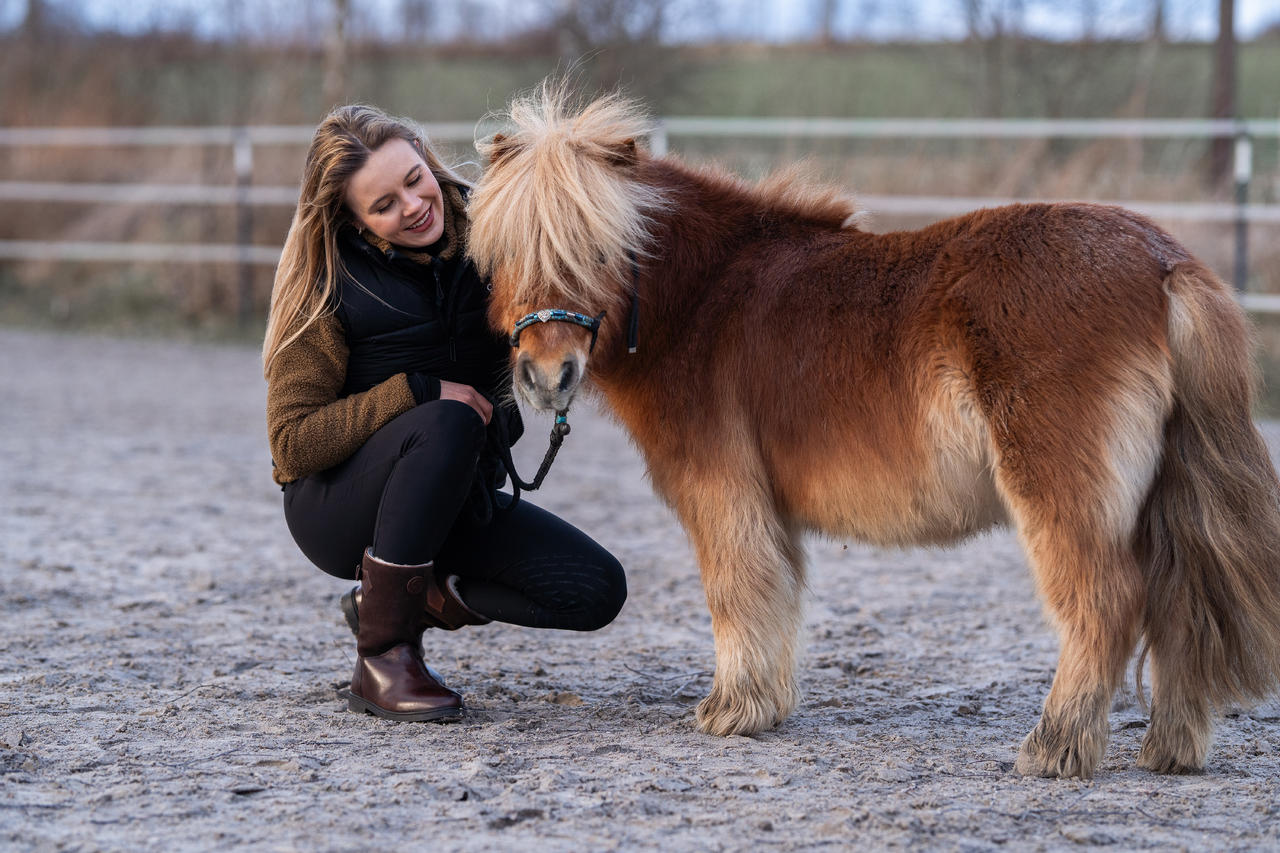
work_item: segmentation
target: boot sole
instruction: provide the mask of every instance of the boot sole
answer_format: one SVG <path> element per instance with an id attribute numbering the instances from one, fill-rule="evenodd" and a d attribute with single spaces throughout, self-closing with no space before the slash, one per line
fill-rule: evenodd
<path id="1" fill-rule="evenodd" d="M 451 722 L 459 720 L 463 715 L 463 708 L 443 708 L 430 711 L 404 712 L 388 711 L 354 694 L 348 689 L 344 688 L 338 691 L 339 696 L 347 700 L 349 711 L 358 713 L 362 712 L 385 719 L 409 722 L 427 721 L 434 722 Z"/>

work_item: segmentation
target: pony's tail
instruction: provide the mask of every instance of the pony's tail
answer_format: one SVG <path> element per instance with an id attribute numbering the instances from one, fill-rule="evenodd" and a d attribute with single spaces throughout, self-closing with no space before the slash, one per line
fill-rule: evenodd
<path id="1" fill-rule="evenodd" d="M 1254 382 L 1249 335 L 1242 311 L 1228 289 L 1211 271 L 1196 262 L 1177 265 L 1165 281 L 1173 381 L 1173 409 L 1165 425 L 1163 457 L 1137 529 L 1137 551 L 1145 573 L 1148 598 L 1143 618 L 1144 643 L 1140 661 L 1151 655 L 1155 679 L 1150 740 L 1164 729 L 1196 730 L 1205 725 L 1199 760 L 1207 749 L 1210 706 L 1214 709 L 1265 698 L 1280 682 L 1280 486 L 1267 449 L 1251 418 Z M 1195 766 L 1195 755 L 1169 761 L 1148 757 L 1172 771 L 1179 762 Z M 1141 662 L 1137 672 L 1141 696 Z"/>

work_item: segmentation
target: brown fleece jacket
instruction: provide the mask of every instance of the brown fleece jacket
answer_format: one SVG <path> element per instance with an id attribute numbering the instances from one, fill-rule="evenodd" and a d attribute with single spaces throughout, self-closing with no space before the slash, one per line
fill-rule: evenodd
<path id="1" fill-rule="evenodd" d="M 378 429 L 416 404 L 407 376 L 400 372 L 365 392 L 339 398 L 346 376 L 348 350 L 342 325 L 335 315 L 327 314 L 310 325 L 297 340 L 278 352 L 268 373 L 267 416 L 269 441 L 274 463 L 273 479 L 281 485 L 340 463 L 361 447 Z"/>
<path id="2" fill-rule="evenodd" d="M 344 397 L 339 396 L 345 382 L 349 352 L 342 323 L 333 313 L 325 314 L 308 326 L 299 338 L 276 353 L 267 375 L 267 421 L 269 442 L 274 464 L 273 479 L 281 485 L 333 466 L 347 459 L 386 423 L 417 405 L 406 374 L 399 373 L 365 391 Z M 437 257 L 448 258 L 460 251 L 466 229 L 463 200 L 458 187 L 443 183 L 445 235 L 433 248 Z M 390 245 L 370 235 L 365 238 L 384 249 Z M 428 253 L 421 253 L 421 260 L 430 261 Z"/>

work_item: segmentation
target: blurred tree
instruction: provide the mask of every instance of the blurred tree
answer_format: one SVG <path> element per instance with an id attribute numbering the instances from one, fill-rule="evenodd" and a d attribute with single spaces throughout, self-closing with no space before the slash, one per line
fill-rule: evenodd
<path id="1" fill-rule="evenodd" d="M 78 4 L 60 0 L 27 0 L 24 13 L 14 32 L 20 42 L 30 45 L 34 45 L 86 32 L 79 11 Z"/>
<path id="2" fill-rule="evenodd" d="M 252 102 L 254 88 L 252 84 L 253 70 L 250 55 L 249 34 L 253 27 L 255 9 L 250 8 L 249 0 L 225 0 L 225 20 L 229 29 L 230 40 L 226 47 L 226 57 L 231 68 L 231 103 L 230 114 L 232 122 L 238 125 L 248 124 L 253 113 Z"/>
<path id="3" fill-rule="evenodd" d="M 1234 29 L 1234 0 L 1219 0 L 1219 29 L 1215 47 L 1212 91 L 1209 116 L 1216 119 L 1230 119 L 1236 117 L 1236 41 Z M 1233 140 L 1229 138 L 1219 138 L 1214 140 L 1211 148 L 1209 178 L 1211 184 L 1216 187 L 1225 185 L 1231 173 L 1232 168 Z"/>
<path id="4" fill-rule="evenodd" d="M 454 0 L 453 5 L 459 28 L 458 38 L 464 42 L 480 42 L 485 41 L 488 34 L 501 28 L 495 25 L 493 18 L 493 12 L 483 0 Z"/>
<path id="5" fill-rule="evenodd" d="M 1149 41 L 1160 44 L 1167 43 L 1168 39 L 1167 26 L 1166 0 L 1152 0 L 1152 10 L 1151 25 Z"/>
<path id="6" fill-rule="evenodd" d="M 1124 111 L 1127 116 L 1138 118 L 1146 116 L 1148 98 L 1155 75 L 1156 63 L 1161 47 L 1166 42 L 1165 21 L 1165 0 L 1151 0 L 1151 4 L 1148 30 L 1139 52 L 1134 79 L 1134 85 Z"/>
<path id="7" fill-rule="evenodd" d="M 974 55 L 977 67 L 976 108 L 978 114 L 993 117 L 1003 116 L 1005 110 L 1004 74 L 1009 60 L 1010 40 L 1022 33 L 1025 10 L 1024 0 L 961 0 L 966 26 L 966 41 Z"/>
<path id="8" fill-rule="evenodd" d="M 652 103 L 677 91 L 686 75 L 686 67 L 679 52 L 664 45 L 662 39 L 676 11 L 692 12 L 696 5 L 675 0 L 552 0 L 548 5 L 563 67 L 572 68 L 587 87 L 599 91 L 623 86 Z"/>
<path id="9" fill-rule="evenodd" d="M 562 38 L 562 58 L 571 61 L 593 49 L 604 46 L 624 44 L 657 44 L 662 33 L 666 14 L 674 0 L 560 0 L 556 23 Z"/>
<path id="10" fill-rule="evenodd" d="M 431 37 L 435 16 L 435 4 L 430 0 L 400 0 L 401 34 L 401 40 L 406 44 L 422 46 Z"/>
<path id="11" fill-rule="evenodd" d="M 322 88 L 322 98 L 326 109 L 345 103 L 347 84 L 347 26 L 350 9 L 350 0 L 332 0 L 332 16 L 326 42 L 325 61 L 325 70 Z"/>
<path id="12" fill-rule="evenodd" d="M 835 24 L 841 4 L 838 0 L 815 0 L 815 12 L 817 28 L 817 42 L 824 46 L 831 46 L 836 43 Z"/>
<path id="13" fill-rule="evenodd" d="M 47 20 L 46 0 L 27 0 L 27 6 L 20 32 L 23 37 L 29 39 L 38 39 L 43 33 L 46 28 Z"/>

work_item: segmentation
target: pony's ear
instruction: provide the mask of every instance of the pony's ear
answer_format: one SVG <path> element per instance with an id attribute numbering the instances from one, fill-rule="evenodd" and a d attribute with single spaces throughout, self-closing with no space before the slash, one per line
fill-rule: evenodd
<path id="1" fill-rule="evenodd" d="M 607 156 L 609 164 L 617 166 L 625 167 L 634 165 L 638 160 L 637 148 L 634 138 L 628 138 L 610 148 Z"/>
<path id="2" fill-rule="evenodd" d="M 488 163 L 491 165 L 497 163 L 504 157 L 512 153 L 515 150 L 513 144 L 507 141 L 507 137 L 501 133 L 495 133 L 488 145 Z"/>

